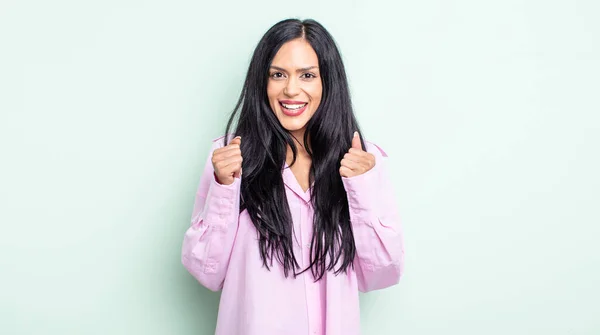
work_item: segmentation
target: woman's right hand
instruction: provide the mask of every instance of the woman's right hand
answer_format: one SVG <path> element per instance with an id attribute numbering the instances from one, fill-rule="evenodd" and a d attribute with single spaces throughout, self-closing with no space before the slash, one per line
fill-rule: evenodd
<path id="1" fill-rule="evenodd" d="M 241 174 L 242 164 L 243 159 L 241 153 L 240 147 L 241 143 L 241 137 L 237 136 L 226 146 L 213 151 L 212 162 L 216 177 L 218 182 L 223 185 L 229 185 L 233 183 L 235 177 L 239 178 Z"/>

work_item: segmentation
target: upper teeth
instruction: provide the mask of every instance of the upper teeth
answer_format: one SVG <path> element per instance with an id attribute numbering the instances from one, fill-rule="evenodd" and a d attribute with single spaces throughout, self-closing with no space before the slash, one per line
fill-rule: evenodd
<path id="1" fill-rule="evenodd" d="M 302 104 L 284 104 L 282 103 L 283 106 L 288 109 L 298 109 L 303 107 L 307 104 L 306 103 Z"/>

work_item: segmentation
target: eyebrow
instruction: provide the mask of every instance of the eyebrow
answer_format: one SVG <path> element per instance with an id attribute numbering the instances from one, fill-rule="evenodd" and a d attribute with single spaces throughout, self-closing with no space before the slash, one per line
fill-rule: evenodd
<path id="1" fill-rule="evenodd" d="M 300 72 L 307 71 L 313 69 L 318 68 L 318 66 L 308 66 L 310 67 L 301 68 L 297 69 L 296 72 Z M 281 71 L 286 72 L 288 71 L 280 67 L 276 66 L 271 66 L 271 69 L 275 69 Z"/>

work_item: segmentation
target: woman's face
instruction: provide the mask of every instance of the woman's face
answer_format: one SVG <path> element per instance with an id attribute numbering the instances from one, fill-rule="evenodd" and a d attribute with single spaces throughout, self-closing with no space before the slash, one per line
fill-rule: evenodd
<path id="1" fill-rule="evenodd" d="M 317 109 L 321 101 L 322 91 L 322 83 L 318 66 L 318 58 L 310 44 L 303 39 L 297 39 L 284 43 L 273 59 L 269 72 L 269 78 L 267 88 L 267 93 L 270 105 L 282 126 L 298 138 L 303 136 L 306 125 Z"/>

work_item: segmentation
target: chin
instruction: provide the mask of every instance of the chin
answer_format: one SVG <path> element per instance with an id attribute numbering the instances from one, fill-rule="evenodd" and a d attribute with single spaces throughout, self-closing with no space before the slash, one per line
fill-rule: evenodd
<path id="1" fill-rule="evenodd" d="M 289 126 L 283 125 L 284 128 L 289 132 L 296 132 L 301 130 L 304 129 L 304 126 Z"/>
<path id="2" fill-rule="evenodd" d="M 298 116 L 291 116 L 284 114 L 281 109 L 277 108 L 275 113 L 282 127 L 289 132 L 297 132 L 303 130 L 306 126 L 309 121 L 312 117 L 314 113 L 314 110 L 310 109 L 306 111 L 302 114 Z"/>
<path id="3" fill-rule="evenodd" d="M 290 132 L 293 132 L 301 130 L 305 127 L 308 122 L 308 120 L 290 120 L 280 119 L 280 122 L 283 128 Z"/>

